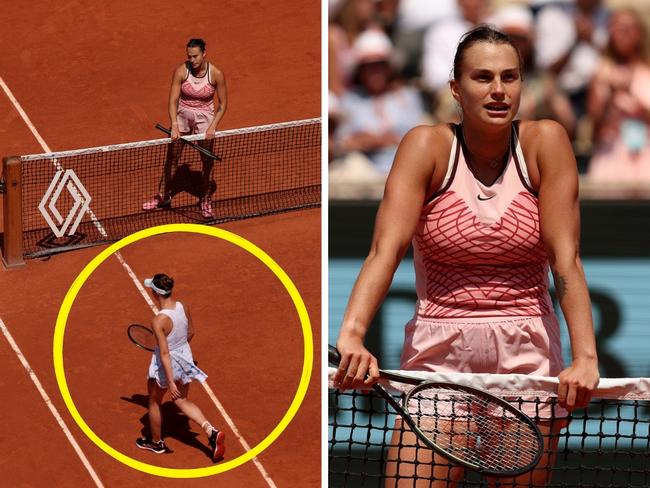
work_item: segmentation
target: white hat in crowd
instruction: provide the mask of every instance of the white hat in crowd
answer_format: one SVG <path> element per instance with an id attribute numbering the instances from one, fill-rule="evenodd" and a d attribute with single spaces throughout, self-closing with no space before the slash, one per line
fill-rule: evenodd
<path id="1" fill-rule="evenodd" d="M 521 5 L 508 5 L 499 9 L 488 19 L 488 23 L 492 24 L 498 29 L 511 34 L 514 33 L 526 36 L 532 36 L 534 27 L 534 20 L 532 12 L 527 6 Z"/>
<path id="2" fill-rule="evenodd" d="M 352 50 L 356 64 L 360 64 L 384 61 L 391 62 L 394 50 L 392 43 L 386 34 L 379 30 L 375 29 L 369 29 L 360 34 L 352 46 Z"/>

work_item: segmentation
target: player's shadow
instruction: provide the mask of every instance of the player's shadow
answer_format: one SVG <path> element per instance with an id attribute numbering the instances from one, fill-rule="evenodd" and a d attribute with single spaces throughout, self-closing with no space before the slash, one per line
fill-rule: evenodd
<path id="1" fill-rule="evenodd" d="M 207 444 L 207 438 L 204 444 L 200 439 L 201 435 L 194 432 L 190 429 L 189 420 L 171 401 L 166 401 L 161 404 L 162 422 L 162 437 L 174 439 L 202 452 L 210 459 L 212 454 Z M 142 426 L 141 431 L 142 437 L 150 437 L 148 406 L 148 395 L 139 394 L 135 393 L 129 397 L 119 397 L 123 400 L 130 403 L 144 408 L 146 412 L 140 419 Z M 168 450 L 168 453 L 174 452 Z"/>
<path id="2" fill-rule="evenodd" d="M 172 196 L 172 197 L 182 192 L 185 192 L 199 199 L 203 198 L 203 181 L 202 172 L 199 170 L 192 170 L 188 164 L 180 164 L 174 173 L 171 180 L 169 190 Z M 208 196 L 211 199 L 216 190 L 216 185 L 215 181 L 211 179 L 209 182 Z"/>

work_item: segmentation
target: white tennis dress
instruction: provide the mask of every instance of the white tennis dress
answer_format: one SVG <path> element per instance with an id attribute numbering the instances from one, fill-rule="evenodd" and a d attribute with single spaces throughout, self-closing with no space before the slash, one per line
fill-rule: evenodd
<path id="1" fill-rule="evenodd" d="M 166 315 L 171 319 L 173 327 L 171 331 L 166 337 L 171 358 L 172 373 L 174 377 L 174 381 L 180 381 L 185 384 L 195 380 L 202 382 L 207 379 L 207 375 L 199 368 L 194 364 L 192 352 L 189 344 L 187 340 L 188 330 L 188 320 L 182 303 L 177 301 L 174 309 L 161 309 L 160 314 Z M 160 355 L 160 349 L 156 347 L 151 360 L 148 373 L 148 378 L 155 379 L 158 384 L 161 388 L 168 388 L 167 380 Z"/>

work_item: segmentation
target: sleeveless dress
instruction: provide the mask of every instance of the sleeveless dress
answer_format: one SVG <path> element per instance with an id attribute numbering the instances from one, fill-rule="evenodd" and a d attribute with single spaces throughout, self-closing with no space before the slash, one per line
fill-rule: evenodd
<path id="1" fill-rule="evenodd" d="M 207 375 L 199 368 L 194 364 L 192 352 L 189 344 L 187 340 L 188 328 L 188 320 L 182 303 L 177 301 L 174 309 L 164 309 L 160 310 L 160 314 L 164 314 L 171 319 L 173 326 L 171 331 L 166 337 L 171 358 L 172 373 L 174 377 L 174 381 L 181 381 L 184 385 L 194 380 L 201 382 L 207 380 Z M 163 365 L 160 356 L 160 352 L 157 346 L 152 356 L 148 372 L 148 379 L 155 379 L 158 385 L 162 388 L 167 388 L 168 384 Z"/>
<path id="2" fill-rule="evenodd" d="M 210 66 L 208 62 L 206 72 L 201 78 L 194 75 L 188 62 L 186 65 L 186 75 L 181 85 L 180 97 L 178 102 L 177 119 L 180 132 L 196 134 L 205 132 L 214 119 L 214 97 L 216 89 L 210 79 Z"/>
<path id="3" fill-rule="evenodd" d="M 416 287 L 418 299 L 414 316 L 407 324 L 400 369 L 440 372 L 491 373 L 513 373 L 557 376 L 563 368 L 559 327 L 548 292 L 548 259 L 541 239 L 537 196 L 530 183 L 515 123 L 512 130 L 510 153 L 502 172 L 492 185 L 485 185 L 478 180 L 468 164 L 460 126 L 454 126 L 454 137 L 446 175 L 440 188 L 423 207 L 413 240 Z"/>

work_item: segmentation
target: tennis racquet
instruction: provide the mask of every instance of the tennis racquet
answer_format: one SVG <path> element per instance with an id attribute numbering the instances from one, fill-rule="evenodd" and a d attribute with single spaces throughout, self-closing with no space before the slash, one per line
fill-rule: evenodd
<path id="1" fill-rule="evenodd" d="M 131 324 L 127 330 L 127 335 L 132 342 L 141 348 L 148 351 L 153 352 L 157 346 L 157 342 L 153 332 L 150 328 L 139 324 Z"/>
<path id="2" fill-rule="evenodd" d="M 488 476 L 501 477 L 512 477 L 528 472 L 536 466 L 543 453 L 543 439 L 538 427 L 527 415 L 503 399 L 481 390 L 463 385 L 427 381 L 417 378 L 380 370 L 380 376 L 385 379 L 413 386 L 402 398 L 401 404 L 380 384 L 373 385 L 374 390 L 382 396 L 400 416 L 422 443 L 447 459 L 464 467 Z M 329 363 L 338 367 L 341 357 L 335 347 L 329 345 Z"/>
<path id="3" fill-rule="evenodd" d="M 153 352 L 157 346 L 157 342 L 154 333 L 149 327 L 138 324 L 131 324 L 127 329 L 127 334 L 130 340 L 139 347 L 147 351 Z M 195 360 L 193 365 L 198 366 L 198 362 Z"/>
<path id="4" fill-rule="evenodd" d="M 195 142 L 187 140 L 180 136 L 180 141 L 192 147 L 198 151 L 202 154 L 210 158 L 218 161 L 222 161 L 221 157 L 216 155 L 210 151 Z M 155 127 L 170 136 L 171 136 L 171 131 L 163 126 L 158 122 Z"/>

